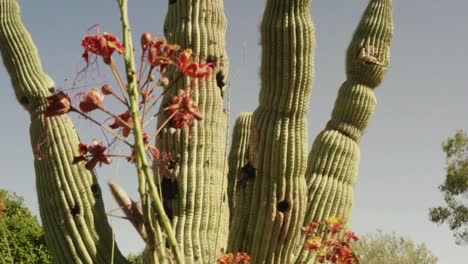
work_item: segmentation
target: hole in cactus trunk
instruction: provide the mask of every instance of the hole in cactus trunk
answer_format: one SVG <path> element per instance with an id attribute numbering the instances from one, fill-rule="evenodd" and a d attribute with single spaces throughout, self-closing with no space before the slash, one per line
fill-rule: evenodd
<path id="1" fill-rule="evenodd" d="M 166 200 L 170 200 L 174 199 L 177 194 L 179 189 L 177 180 L 175 179 L 163 178 L 161 182 L 162 194 L 163 198 Z"/>
<path id="2" fill-rule="evenodd" d="M 22 96 L 20 99 L 20 104 L 24 106 L 24 107 L 28 107 L 30 102 L 29 103 L 29 99 L 25 96 Z"/>
<path id="3" fill-rule="evenodd" d="M 277 204 L 277 208 L 280 212 L 284 213 L 288 210 L 289 206 L 289 202 L 285 200 L 282 201 Z"/>
<path id="4" fill-rule="evenodd" d="M 165 200 L 163 203 L 163 206 L 166 214 L 171 221 L 173 218 L 173 212 L 169 205 Z"/>
<path id="5" fill-rule="evenodd" d="M 169 0 L 169 5 L 174 4 L 178 1 L 176 0 Z"/>
<path id="6" fill-rule="evenodd" d="M 241 189 L 246 188 L 247 184 L 253 184 L 254 180 L 255 182 L 256 173 L 256 169 L 248 162 L 241 168 L 240 173 L 237 182 L 237 189 Z"/>
<path id="7" fill-rule="evenodd" d="M 79 204 L 76 203 L 74 207 L 70 208 L 70 213 L 73 215 L 71 216 L 76 216 L 80 214 L 81 209 Z"/>

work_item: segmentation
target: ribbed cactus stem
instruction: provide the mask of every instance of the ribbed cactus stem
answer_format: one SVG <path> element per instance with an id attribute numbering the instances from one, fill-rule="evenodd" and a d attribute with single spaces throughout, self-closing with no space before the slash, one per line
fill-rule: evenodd
<path id="1" fill-rule="evenodd" d="M 21 21 L 19 5 L 16 0 L 0 0 L 0 49 L 4 63 L 10 75 L 17 99 L 30 114 L 31 123 L 30 132 L 34 155 L 34 161 L 36 173 L 36 181 L 41 218 L 45 230 L 47 244 L 57 263 L 110 263 L 112 259 L 117 263 L 126 263 L 125 259 L 121 254 L 115 244 L 112 232 L 107 220 L 102 201 L 100 188 L 94 175 L 87 170 L 80 164 L 72 165 L 73 156 L 78 156 L 77 148 L 79 141 L 71 121 L 66 115 L 45 119 L 42 113 L 45 108 L 46 101 L 45 97 L 50 96 L 54 90 L 54 83 L 43 71 L 37 50 L 29 34 Z"/>
<path id="2" fill-rule="evenodd" d="M 251 128 L 252 113 L 241 113 L 237 119 L 233 131 L 232 140 L 232 144 L 229 156 L 228 191 L 230 214 L 230 224 L 228 252 L 238 252 L 242 251 L 241 243 L 245 235 L 246 230 L 244 225 L 233 225 L 234 222 L 238 223 L 242 221 L 248 219 L 250 211 L 250 205 L 255 177 L 255 171 L 249 162 L 248 158 L 250 134 Z"/>
<path id="3" fill-rule="evenodd" d="M 221 249 L 227 246 L 228 225 L 226 220 L 228 216 L 226 188 L 227 183 L 225 172 L 225 135 L 227 120 L 224 110 L 222 93 L 228 73 L 228 63 L 225 44 L 226 18 L 224 14 L 223 0 L 178 0 L 169 2 L 169 6 L 164 28 L 167 39 L 172 43 L 181 45 L 182 49 L 189 48 L 197 55 L 196 59 L 200 62 L 212 61 L 216 63 L 213 73 L 209 80 L 195 80 L 190 82 L 186 79 L 168 93 L 163 100 L 162 107 L 165 107 L 179 89 L 189 86 L 194 92 L 193 98 L 202 111 L 203 120 L 186 129 L 178 131 L 167 129 L 161 134 L 158 146 L 162 152 L 171 152 L 175 158 L 178 158 L 177 171 L 178 192 L 175 198 L 166 202 L 173 215 L 172 223 L 178 240 L 181 245 L 187 263 L 216 263 L 216 257 L 221 256 Z M 165 141 L 177 146 L 176 150 L 166 147 Z M 162 114 L 157 124 L 162 124 L 167 117 Z M 178 73 L 169 74 L 169 79 L 174 80 Z"/>
<path id="4" fill-rule="evenodd" d="M 252 263 L 292 263 L 291 250 L 299 243 L 300 229 L 302 225 L 306 201 L 305 181 L 307 136 L 306 116 L 313 77 L 314 28 L 310 18 L 309 1 L 305 0 L 268 0 L 261 26 L 262 57 L 260 103 L 253 115 L 249 147 L 249 159 L 256 171 L 248 221 L 244 219 L 233 220 L 232 225 L 245 230 L 246 235 L 241 243 L 233 246 L 252 255 Z"/>
<path id="5" fill-rule="evenodd" d="M 390 54 L 390 46 L 393 33 L 392 0 L 371 0 L 356 31 L 348 49 L 346 65 L 347 79 L 340 88 L 331 117 L 324 131 L 317 136 L 309 156 L 306 178 L 308 190 L 309 204 L 303 226 L 313 221 L 324 220 L 332 216 L 345 218 L 349 224 L 353 202 L 353 187 L 356 181 L 360 156 L 358 144 L 374 113 L 376 105 L 376 99 L 373 90 L 382 82 L 388 67 Z M 308 250 L 303 247 L 295 263 L 312 263 L 314 254 L 309 254 Z"/>

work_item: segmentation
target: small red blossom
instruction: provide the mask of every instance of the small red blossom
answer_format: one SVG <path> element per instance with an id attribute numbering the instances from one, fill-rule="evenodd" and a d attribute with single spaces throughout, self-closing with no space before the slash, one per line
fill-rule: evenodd
<path id="1" fill-rule="evenodd" d="M 309 239 L 305 242 L 305 246 L 308 250 L 312 252 L 316 252 L 317 250 L 321 249 L 322 245 L 322 238 L 317 236 Z"/>
<path id="2" fill-rule="evenodd" d="M 306 235 L 306 236 L 311 237 L 316 235 L 318 230 L 317 230 L 321 223 L 320 221 L 316 221 L 311 223 L 306 227 L 301 227 L 301 231 L 307 234 Z"/>
<path id="3" fill-rule="evenodd" d="M 106 153 L 107 147 L 103 146 L 102 143 L 94 139 L 92 145 L 88 145 L 84 143 L 80 143 L 78 147 L 79 154 L 80 155 L 74 158 L 73 163 L 74 164 L 81 161 L 87 160 L 89 161 L 85 164 L 85 168 L 89 170 L 93 170 L 98 163 L 102 167 L 102 163 L 107 164 L 111 164 L 111 159 Z M 91 159 L 88 159 L 88 152 Z"/>
<path id="4" fill-rule="evenodd" d="M 218 264 L 250 264 L 250 258 L 252 258 L 248 255 L 249 254 L 237 252 L 235 256 L 231 253 L 229 253 L 217 259 Z"/>
<path id="5" fill-rule="evenodd" d="M 173 58 L 175 57 L 175 53 L 181 48 L 177 45 L 168 44 L 165 39 L 159 39 L 156 37 L 152 37 L 150 33 L 147 32 L 142 35 L 141 39 L 141 43 L 142 47 L 144 53 L 147 52 L 146 57 L 151 67 L 160 67 L 160 72 L 164 72 L 169 65 L 173 63 Z"/>
<path id="6" fill-rule="evenodd" d="M 214 63 L 210 62 L 206 63 L 197 63 L 193 61 L 191 57 L 192 57 L 193 53 L 191 49 L 187 49 L 179 54 L 177 59 L 179 63 L 174 65 L 179 69 L 183 75 L 196 79 L 201 79 L 208 80 L 211 75 L 214 67 Z"/>
<path id="7" fill-rule="evenodd" d="M 328 227 L 332 234 L 336 234 L 340 232 L 342 230 L 344 226 L 344 222 L 341 218 L 331 217 L 327 220 Z"/>
<path id="8" fill-rule="evenodd" d="M 355 254 L 353 252 L 348 246 L 344 245 L 335 245 L 328 250 L 325 255 L 325 259 L 328 261 L 332 263 L 341 264 L 356 264 Z"/>
<path id="9" fill-rule="evenodd" d="M 86 163 L 85 167 L 89 170 L 93 170 L 98 163 L 100 167 L 101 165 L 102 167 L 102 163 L 106 164 L 110 164 L 112 162 L 111 161 L 110 157 L 105 154 L 107 147 L 103 146 L 101 142 L 94 140 L 93 145 L 89 145 L 88 144 L 87 149 L 92 158 Z"/>
<path id="10" fill-rule="evenodd" d="M 233 259 L 234 257 L 232 253 L 229 253 L 217 259 L 218 264 L 233 264 Z"/>
<path id="11" fill-rule="evenodd" d="M 133 128 L 134 124 L 133 120 L 129 111 L 127 111 L 124 113 L 117 116 L 120 118 L 116 118 L 114 122 L 114 123 L 109 126 L 110 128 L 115 129 L 122 128 L 122 134 L 124 137 L 128 137 L 130 134 Z"/>
<path id="12" fill-rule="evenodd" d="M 184 127 L 189 126 L 196 120 L 202 120 L 202 115 L 200 110 L 197 105 L 193 102 L 192 98 L 184 91 L 180 89 L 179 95 L 174 97 L 171 105 L 165 109 L 169 116 L 174 115 L 172 121 L 172 126 L 176 128 L 180 128 Z"/>
<path id="13" fill-rule="evenodd" d="M 78 148 L 79 156 L 74 157 L 72 164 L 75 164 L 82 161 L 88 160 L 87 155 L 86 155 L 88 151 L 88 145 L 84 143 L 80 142 Z"/>
<path id="14" fill-rule="evenodd" d="M 238 253 L 240 252 L 236 253 L 235 259 L 235 263 L 238 264 L 250 264 L 250 256 L 246 253 Z"/>
<path id="15" fill-rule="evenodd" d="M 125 51 L 123 45 L 119 41 L 115 35 L 111 34 L 105 32 L 103 35 L 97 34 L 85 37 L 82 41 L 81 45 L 84 49 L 83 57 L 88 64 L 89 60 L 89 54 L 92 53 L 98 55 L 96 56 L 101 56 L 106 64 L 110 64 L 112 55 L 115 50 L 122 55 Z"/>
<path id="16" fill-rule="evenodd" d="M 79 107 L 82 111 L 86 113 L 98 109 L 103 108 L 103 107 L 102 103 L 104 99 L 104 95 L 100 92 L 98 88 L 94 87 L 91 92 L 85 94 L 81 94 L 81 95 L 84 99 L 80 102 Z"/>
<path id="17" fill-rule="evenodd" d="M 353 243 L 351 242 L 357 241 L 359 240 L 358 236 L 353 232 L 346 232 L 344 238 L 345 238 L 345 242 L 348 243 Z"/>
<path id="18" fill-rule="evenodd" d="M 59 92 L 55 94 L 46 98 L 48 106 L 47 107 L 44 112 L 44 115 L 47 117 L 56 116 L 68 113 L 69 112 L 73 109 L 70 98 L 68 95 L 63 92 Z"/>

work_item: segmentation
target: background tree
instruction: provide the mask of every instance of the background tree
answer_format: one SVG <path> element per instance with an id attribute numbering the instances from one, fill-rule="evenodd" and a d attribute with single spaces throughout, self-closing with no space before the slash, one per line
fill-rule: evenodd
<path id="1" fill-rule="evenodd" d="M 468 244 L 468 208 L 467 204 L 468 200 L 468 136 L 464 131 L 458 130 L 452 138 L 448 138 L 447 141 L 442 144 L 442 148 L 446 155 L 446 177 L 444 183 L 439 186 L 439 188 L 443 194 L 446 206 L 439 206 L 430 209 L 430 221 L 440 224 L 447 223 L 450 229 L 454 231 L 454 235 L 457 244 Z"/>
<path id="2" fill-rule="evenodd" d="M 397 263 L 402 264 L 433 264 L 437 263 L 437 259 L 429 250 L 424 243 L 417 245 L 413 242 L 405 238 L 397 236 L 395 233 L 391 234 L 385 234 L 380 231 L 373 233 L 368 233 L 360 238 L 357 242 L 353 243 L 352 247 L 361 258 L 361 264 L 393 264 Z"/>
<path id="3" fill-rule="evenodd" d="M 0 199 L 3 203 L 5 208 L 0 219 L 0 257 L 1 263 L 41 263 L 39 264 L 53 263 L 52 258 L 46 246 L 44 232 L 37 219 L 31 213 L 29 209 L 25 207 L 23 199 L 15 194 L 9 194 L 6 190 L 0 189 Z"/>

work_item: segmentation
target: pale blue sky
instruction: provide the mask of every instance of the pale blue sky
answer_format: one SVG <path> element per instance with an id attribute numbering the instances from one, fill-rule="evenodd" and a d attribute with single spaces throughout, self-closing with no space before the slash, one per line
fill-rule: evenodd
<path id="1" fill-rule="evenodd" d="M 428 208 L 442 203 L 442 196 L 436 187 L 444 180 L 444 157 L 439 144 L 458 129 L 468 129 L 468 67 L 468 2 L 464 0 L 441 1 L 437 0 L 394 0 L 395 34 L 390 68 L 385 83 L 376 90 L 378 104 L 375 116 L 361 143 L 361 163 L 356 192 L 352 229 L 359 234 L 379 229 L 405 236 L 418 243 L 425 242 L 442 264 L 465 263 L 468 258 L 468 248 L 455 245 L 450 231 L 444 226 L 438 227 L 428 221 Z M 80 41 L 88 27 L 99 22 L 103 30 L 121 35 L 117 5 L 111 0 L 95 1 L 89 0 L 73 1 L 44 0 L 40 1 L 21 1 L 24 20 L 40 51 L 45 70 L 54 78 L 58 89 L 69 89 L 76 74 L 82 67 Z M 344 81 L 344 54 L 353 31 L 368 0 L 315 0 L 312 4 L 312 12 L 317 34 L 316 61 L 316 74 L 309 115 L 309 145 L 328 120 L 339 85 Z M 228 49 L 231 61 L 231 101 L 232 121 L 239 112 L 254 110 L 258 101 L 260 48 L 259 44 L 259 24 L 265 0 L 226 0 L 225 8 L 228 19 Z M 2 169 L 0 186 L 24 196 L 27 206 L 38 214 L 31 149 L 28 135 L 29 122 L 27 114 L 14 99 L 9 79 L 3 67 L 0 67 L 0 86 L 2 90 L 0 101 L 0 120 L 9 127 L 2 131 L 0 139 L 0 165 Z M 135 36 L 144 31 L 161 32 L 167 1 L 131 0 L 130 11 Z M 144 245 L 125 221 L 113 220 L 120 247 L 125 253 L 139 251 Z M 103 185 L 111 178 L 122 184 L 136 198 L 135 177 L 133 171 L 124 167 L 99 171 L 98 175 Z M 79 131 L 85 138 L 94 136 L 86 131 L 91 126 L 79 119 Z M 108 209 L 116 206 L 108 196 L 104 197 Z M 110 73 L 103 71 L 103 76 L 110 77 Z M 243 56 L 245 42 L 246 64 Z"/>

